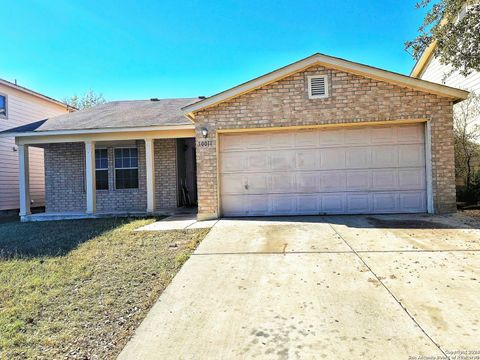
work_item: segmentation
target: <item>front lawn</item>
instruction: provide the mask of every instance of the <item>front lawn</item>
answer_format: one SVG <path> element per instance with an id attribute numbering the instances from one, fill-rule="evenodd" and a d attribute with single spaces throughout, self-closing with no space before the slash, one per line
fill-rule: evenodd
<path id="1" fill-rule="evenodd" d="M 208 231 L 204 229 L 166 232 L 133 232 L 136 228 L 151 223 L 154 219 L 143 220 L 125 219 L 97 219 L 89 220 L 30 223 L 0 223 L 0 359 L 64 359 L 115 359 L 149 309 Z"/>

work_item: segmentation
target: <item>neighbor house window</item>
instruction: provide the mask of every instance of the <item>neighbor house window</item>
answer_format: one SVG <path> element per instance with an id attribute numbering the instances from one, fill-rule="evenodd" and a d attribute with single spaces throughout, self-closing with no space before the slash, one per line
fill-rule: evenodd
<path id="1" fill-rule="evenodd" d="M 116 189 L 123 189 L 138 188 L 138 155 L 137 148 L 115 148 L 115 181 Z"/>
<path id="2" fill-rule="evenodd" d="M 108 190 L 108 153 L 107 149 L 95 149 L 95 162 L 96 170 L 95 174 L 96 178 L 96 190 Z"/>
<path id="3" fill-rule="evenodd" d="M 0 117 L 6 118 L 7 116 L 7 98 L 5 95 L 1 95 L 0 93 Z"/>

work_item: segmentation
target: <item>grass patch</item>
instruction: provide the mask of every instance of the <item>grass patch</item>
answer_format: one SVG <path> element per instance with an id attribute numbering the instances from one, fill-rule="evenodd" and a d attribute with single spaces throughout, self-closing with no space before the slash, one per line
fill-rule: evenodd
<path id="1" fill-rule="evenodd" d="M 28 358 L 43 359 L 61 358 L 84 359 L 114 359 L 124 346 L 152 305 L 209 230 L 204 229 L 162 232 L 134 232 L 133 230 L 155 220 L 113 219 L 94 219 L 88 220 L 30 223 L 0 223 L 0 359 Z"/>

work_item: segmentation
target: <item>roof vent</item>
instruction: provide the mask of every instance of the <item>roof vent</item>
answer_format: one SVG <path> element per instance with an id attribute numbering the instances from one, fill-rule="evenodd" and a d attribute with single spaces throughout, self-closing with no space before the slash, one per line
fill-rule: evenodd
<path id="1" fill-rule="evenodd" d="M 202 100 L 207 98 L 205 97 L 207 96 L 198 96 L 198 98 Z"/>
<path id="2" fill-rule="evenodd" d="M 150 101 L 161 101 L 157 98 L 151 98 Z"/>
<path id="3" fill-rule="evenodd" d="M 329 97 L 328 96 L 328 84 L 327 75 L 319 75 L 317 76 L 308 76 L 308 94 L 310 99 L 323 98 Z"/>

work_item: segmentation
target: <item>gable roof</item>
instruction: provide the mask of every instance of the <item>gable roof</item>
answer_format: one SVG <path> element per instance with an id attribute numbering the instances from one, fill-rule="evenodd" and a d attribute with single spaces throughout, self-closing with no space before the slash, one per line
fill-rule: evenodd
<path id="1" fill-rule="evenodd" d="M 75 108 L 65 103 L 50 97 L 37 92 L 6 80 L 0 78 L 0 84 L 20 91 L 34 96 L 63 107 L 68 110 L 76 110 Z"/>
<path id="2" fill-rule="evenodd" d="M 249 81 L 192 104 L 184 107 L 183 109 L 188 115 L 193 118 L 193 113 L 239 96 L 284 78 L 318 64 L 330 68 L 387 82 L 425 92 L 451 98 L 456 102 L 463 100 L 468 96 L 468 92 L 466 91 L 431 82 L 419 79 L 347 60 L 318 53 Z"/>
<path id="3" fill-rule="evenodd" d="M 3 135 L 34 135 L 49 134 L 61 132 L 66 133 L 75 133 L 81 131 L 91 131 L 124 129 L 145 128 L 164 126 L 192 125 L 192 122 L 186 118 L 181 108 L 198 100 L 198 98 L 182 98 L 178 99 L 157 99 L 147 100 L 117 101 L 105 103 L 91 108 L 57 116 L 7 130 L 1 133 Z"/>
<path id="4" fill-rule="evenodd" d="M 437 46 L 437 42 L 435 41 L 434 41 L 424 50 L 421 56 L 417 61 L 415 65 L 410 74 L 411 77 L 420 78 L 424 72 L 425 69 L 431 58 L 434 53 Z"/>

